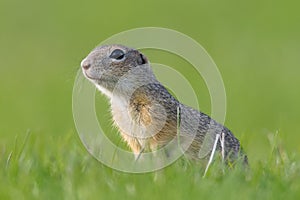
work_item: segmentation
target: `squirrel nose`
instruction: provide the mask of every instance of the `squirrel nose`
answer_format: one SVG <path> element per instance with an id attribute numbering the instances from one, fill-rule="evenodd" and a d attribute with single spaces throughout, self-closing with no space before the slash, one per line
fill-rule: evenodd
<path id="1" fill-rule="evenodd" d="M 81 63 L 81 67 L 86 70 L 90 68 L 91 64 L 84 59 Z"/>
<path id="2" fill-rule="evenodd" d="M 90 63 L 85 63 L 87 62 L 84 63 L 81 65 L 83 69 L 88 70 L 90 67 L 91 66 Z"/>
<path id="3" fill-rule="evenodd" d="M 85 70 L 89 69 L 91 65 L 88 63 L 83 64 L 82 66 Z"/>

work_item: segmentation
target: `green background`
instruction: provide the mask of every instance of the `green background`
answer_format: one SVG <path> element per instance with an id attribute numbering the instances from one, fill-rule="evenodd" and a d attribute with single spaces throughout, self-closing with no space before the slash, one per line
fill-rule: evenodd
<path id="1" fill-rule="evenodd" d="M 0 199 L 50 199 L 55 197 L 59 199 L 114 198 L 156 198 L 163 197 L 174 199 L 196 197 L 210 198 L 227 197 L 238 198 L 244 193 L 245 198 L 299 198 L 299 142 L 300 84 L 300 17 L 299 12 L 300 4 L 296 1 L 215 1 L 136 1 L 53 1 L 37 0 L 20 1 L 0 0 L 0 7 L 0 129 Z M 112 35 L 129 29 L 148 26 L 171 28 L 181 32 L 193 38 L 203 46 L 215 61 L 222 75 L 227 95 L 227 105 L 226 126 L 230 128 L 241 141 L 253 169 L 249 176 L 244 177 L 239 171 L 220 176 L 213 173 L 206 179 L 202 179 L 196 169 L 187 170 L 178 163 L 160 172 L 141 175 L 123 174 L 112 170 L 95 161 L 83 147 L 76 132 L 72 114 L 72 88 L 81 60 L 99 43 Z M 173 55 L 164 52 L 145 50 L 150 61 L 166 64 L 177 69 L 189 77 L 200 100 L 200 106 L 204 112 L 210 113 L 210 103 L 208 91 L 201 77 L 195 76 L 188 63 Z M 107 103 L 102 96 L 96 95 L 99 121 L 109 120 L 110 116 Z M 105 129 L 117 138 L 116 130 L 111 131 L 110 123 L 107 123 Z M 271 140 L 274 135 L 279 136 L 276 141 Z"/>

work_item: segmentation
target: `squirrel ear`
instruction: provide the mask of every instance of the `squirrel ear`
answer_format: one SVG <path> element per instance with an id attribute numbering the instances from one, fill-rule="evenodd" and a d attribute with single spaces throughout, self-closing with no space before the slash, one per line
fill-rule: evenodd
<path id="1" fill-rule="evenodd" d="M 137 60 L 138 65 L 142 65 L 148 63 L 148 59 L 142 54 L 140 54 Z"/>

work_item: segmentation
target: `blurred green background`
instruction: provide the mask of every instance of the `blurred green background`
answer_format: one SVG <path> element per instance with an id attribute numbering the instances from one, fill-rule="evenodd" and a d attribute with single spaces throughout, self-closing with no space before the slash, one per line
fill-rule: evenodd
<path id="1" fill-rule="evenodd" d="M 284 147 L 289 154 L 298 156 L 300 148 L 298 142 L 300 138 L 299 133 L 300 94 L 299 90 L 300 80 L 300 17 L 299 13 L 300 3 L 296 1 L 270 1 L 266 0 L 242 1 L 235 0 L 225 1 L 184 1 L 139 1 L 135 0 L 125 1 L 60 1 L 30 0 L 26 1 L 0 0 L 0 92 L 0 155 L 5 161 L 13 147 L 16 137 L 24 138 L 28 129 L 32 132 L 36 141 L 41 140 L 40 148 L 46 152 L 55 149 L 69 151 L 56 145 L 67 135 L 66 143 L 81 147 L 79 160 L 87 153 L 83 148 L 76 132 L 72 116 L 72 87 L 80 62 L 97 44 L 114 34 L 133 28 L 151 26 L 170 28 L 181 32 L 193 38 L 207 50 L 218 66 L 223 78 L 227 94 L 227 113 L 226 124 L 242 142 L 252 165 L 266 159 L 270 149 L 268 134 L 278 132 Z M 144 51 L 151 61 L 166 64 L 182 70 L 189 64 L 165 52 Z M 210 113 L 209 97 L 204 83 L 195 78 L 194 85 L 200 99 L 200 106 L 205 112 Z M 188 70 L 184 73 L 193 79 L 193 72 Z M 108 106 L 104 103 L 100 105 L 100 110 Z M 109 118 L 108 110 L 104 117 Z M 99 102 L 104 98 L 99 95 Z"/>

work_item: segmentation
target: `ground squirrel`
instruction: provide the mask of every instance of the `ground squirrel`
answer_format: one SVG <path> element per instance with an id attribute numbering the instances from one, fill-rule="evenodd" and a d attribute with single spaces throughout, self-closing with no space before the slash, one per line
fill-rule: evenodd
<path id="1" fill-rule="evenodd" d="M 127 143 L 137 157 L 144 151 L 154 151 L 164 146 L 179 135 L 181 143 L 186 155 L 191 158 L 197 160 L 208 157 L 217 134 L 224 139 L 217 142 L 216 148 L 223 156 L 227 160 L 236 160 L 240 152 L 240 144 L 231 131 L 211 118 L 207 115 L 181 103 L 172 96 L 168 91 L 156 78 L 146 57 L 137 50 L 121 45 L 103 45 L 95 48 L 81 63 L 82 71 L 86 78 L 96 85 L 97 88 L 110 99 L 111 109 L 113 119 L 120 132 L 122 137 Z M 243 159 L 247 162 L 246 155 Z"/>

